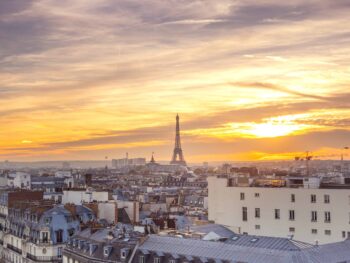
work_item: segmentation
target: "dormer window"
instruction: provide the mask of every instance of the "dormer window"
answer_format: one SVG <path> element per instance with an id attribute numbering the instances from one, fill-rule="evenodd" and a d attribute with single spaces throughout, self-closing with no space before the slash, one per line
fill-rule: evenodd
<path id="1" fill-rule="evenodd" d="M 129 249 L 128 248 L 124 248 L 122 249 L 121 250 L 121 259 L 126 259 L 129 253 Z"/>
<path id="2" fill-rule="evenodd" d="M 80 242 L 76 239 L 74 239 L 73 242 L 73 246 L 76 247 L 78 246 L 78 242 Z"/>
<path id="3" fill-rule="evenodd" d="M 160 263 L 160 258 L 159 257 L 155 257 L 154 259 L 154 263 Z"/>
<path id="4" fill-rule="evenodd" d="M 51 218 L 50 217 L 46 217 L 45 220 L 45 224 L 48 224 L 46 225 L 50 224 L 51 220 Z"/>
<path id="5" fill-rule="evenodd" d="M 103 250 L 104 256 L 107 257 L 109 256 L 112 250 L 112 247 L 110 246 L 105 246 Z"/>
<path id="6" fill-rule="evenodd" d="M 83 240 L 79 240 L 78 244 L 78 248 L 81 249 L 83 249 L 84 245 L 84 241 Z"/>
<path id="7" fill-rule="evenodd" d="M 139 263 L 145 263 L 145 258 L 142 254 L 139 258 Z"/>
<path id="8" fill-rule="evenodd" d="M 97 245 L 95 244 L 90 244 L 90 247 L 89 252 L 91 256 L 95 251 L 97 247 Z"/>
<path id="9" fill-rule="evenodd" d="M 90 246 L 91 245 L 87 242 L 86 241 L 84 249 L 86 253 L 87 251 L 88 253 Z"/>

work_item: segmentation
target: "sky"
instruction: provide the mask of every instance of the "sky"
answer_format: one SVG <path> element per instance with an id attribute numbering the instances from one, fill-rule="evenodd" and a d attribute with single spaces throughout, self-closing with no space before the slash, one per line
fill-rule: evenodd
<path id="1" fill-rule="evenodd" d="M 308 151 L 318 159 L 339 159 L 341 154 L 350 159 L 344 147 L 350 145 L 350 2 L 346 0 L 296 0 L 290 1 L 268 0 L 149 0 L 145 1 L 133 0 L 73 0 L 1 0 L 0 8 L 0 160 L 21 161 L 54 160 L 100 160 L 124 157 L 127 151 L 130 157 L 150 157 L 153 151 L 157 160 L 171 160 L 174 143 L 176 113 L 180 115 L 183 152 L 187 162 L 218 161 L 245 161 L 291 159 Z"/>

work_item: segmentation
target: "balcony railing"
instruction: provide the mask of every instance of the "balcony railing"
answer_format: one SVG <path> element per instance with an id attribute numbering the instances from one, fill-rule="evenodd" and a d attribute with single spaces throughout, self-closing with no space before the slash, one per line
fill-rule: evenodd
<path id="1" fill-rule="evenodd" d="M 7 244 L 7 248 L 11 250 L 20 254 L 22 254 L 22 250 L 10 244 Z"/>
<path id="2" fill-rule="evenodd" d="M 62 261 L 62 257 L 54 256 L 35 256 L 31 254 L 27 253 L 27 258 L 37 262 L 60 262 Z"/>

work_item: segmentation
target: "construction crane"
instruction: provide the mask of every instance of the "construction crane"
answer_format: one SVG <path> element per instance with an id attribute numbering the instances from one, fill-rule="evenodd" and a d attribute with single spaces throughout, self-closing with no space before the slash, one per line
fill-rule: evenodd
<path id="1" fill-rule="evenodd" d="M 309 161 L 314 157 L 316 156 L 309 155 L 309 151 L 307 151 L 306 150 L 305 155 L 301 156 L 295 156 L 295 161 L 304 161 L 305 159 L 306 163 L 306 171 L 308 177 L 310 175 L 309 170 Z"/>
<path id="2" fill-rule="evenodd" d="M 338 156 L 334 154 L 324 155 L 317 156 L 311 155 L 310 156 L 309 151 L 307 151 L 306 150 L 305 155 L 299 156 L 295 156 L 295 161 L 306 161 L 306 165 L 307 175 L 308 177 L 310 175 L 309 170 L 309 163 L 312 159 L 322 157 L 320 158 L 329 157 L 333 157 Z M 350 148 L 346 146 L 341 149 L 342 150 L 341 155 L 341 161 L 342 165 L 340 166 L 343 166 L 343 163 L 344 155 L 346 156 L 348 154 L 345 154 L 344 153 L 343 150 L 347 150 Z"/>

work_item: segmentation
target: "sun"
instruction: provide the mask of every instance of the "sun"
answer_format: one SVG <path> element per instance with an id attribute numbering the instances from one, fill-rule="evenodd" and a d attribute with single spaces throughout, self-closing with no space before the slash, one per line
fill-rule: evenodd
<path id="1" fill-rule="evenodd" d="M 285 136 L 293 134 L 300 133 L 306 130 L 311 128 L 310 125 L 302 124 L 298 121 L 301 117 L 305 117 L 305 113 L 304 115 L 298 114 L 300 115 L 292 115 L 278 116 L 270 118 L 263 119 L 262 122 L 258 122 L 234 123 L 231 124 L 231 129 L 235 130 L 235 132 L 239 134 L 243 137 L 254 138 L 269 138 Z"/>
<path id="2" fill-rule="evenodd" d="M 266 138 L 284 136 L 288 135 L 301 129 L 302 128 L 298 126 L 300 125 L 281 124 L 270 122 L 271 123 L 266 123 L 256 124 L 252 125 L 252 127 L 244 132 L 246 134 L 251 135 L 255 137 Z"/>

